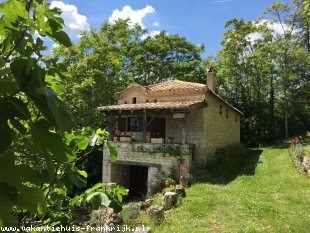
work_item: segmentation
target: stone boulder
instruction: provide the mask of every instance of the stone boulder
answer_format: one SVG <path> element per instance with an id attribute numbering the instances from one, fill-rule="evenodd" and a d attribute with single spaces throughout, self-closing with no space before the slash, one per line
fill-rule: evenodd
<path id="1" fill-rule="evenodd" d="M 146 199 L 146 200 L 141 202 L 140 204 L 140 208 L 143 209 L 141 210 L 149 208 L 152 204 L 154 200 L 152 199 Z"/>
<path id="2" fill-rule="evenodd" d="M 161 222 L 164 218 L 164 208 L 161 206 L 160 206 L 153 205 L 148 208 L 147 212 L 151 219 L 153 221 L 157 224 Z"/>
<path id="3" fill-rule="evenodd" d="M 180 179 L 180 183 L 184 188 L 188 187 L 192 186 L 191 185 L 188 178 L 187 178 L 183 176 L 181 176 Z"/>
<path id="4" fill-rule="evenodd" d="M 180 184 L 176 185 L 176 193 L 182 197 L 185 198 L 186 196 L 185 188 Z"/>
<path id="5" fill-rule="evenodd" d="M 117 226 L 115 225 L 120 225 L 124 222 L 123 221 L 119 214 L 115 214 L 112 208 L 100 208 L 98 211 L 98 223 L 101 225 L 106 225 L 110 227 Z"/>
<path id="6" fill-rule="evenodd" d="M 169 209 L 177 205 L 178 195 L 176 192 L 166 192 L 164 195 L 163 199 L 164 201 L 164 205 L 165 209 Z"/>

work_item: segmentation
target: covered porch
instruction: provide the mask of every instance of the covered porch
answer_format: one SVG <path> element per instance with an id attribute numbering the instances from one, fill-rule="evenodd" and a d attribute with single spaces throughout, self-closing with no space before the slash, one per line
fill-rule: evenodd
<path id="1" fill-rule="evenodd" d="M 187 144 L 187 138 L 188 130 L 186 118 L 189 113 L 198 108 L 204 107 L 207 103 L 204 101 L 180 101 L 178 102 L 158 102 L 148 103 L 124 104 L 100 107 L 99 110 L 106 114 L 108 122 L 109 140 L 111 141 L 130 142 L 144 143 L 165 144 Z"/>

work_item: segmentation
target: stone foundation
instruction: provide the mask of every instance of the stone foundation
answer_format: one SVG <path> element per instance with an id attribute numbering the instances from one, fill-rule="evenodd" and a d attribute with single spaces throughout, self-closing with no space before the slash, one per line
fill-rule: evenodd
<path id="1" fill-rule="evenodd" d="M 103 154 L 103 165 L 102 182 L 115 182 L 128 188 L 129 186 L 130 175 L 129 172 L 129 166 L 133 165 L 144 166 L 148 167 L 148 173 L 147 182 L 148 192 L 150 192 L 152 186 L 156 181 L 156 174 L 160 171 L 164 171 L 167 175 L 171 173 L 171 169 L 175 166 L 178 166 L 177 157 L 162 153 L 158 148 L 166 145 L 162 145 L 147 143 L 136 143 L 114 142 L 110 142 L 117 148 L 118 152 L 118 157 L 116 163 L 111 163 L 109 157 L 109 150 L 107 146 L 104 147 Z M 168 146 L 179 147 L 181 148 L 183 158 L 190 168 L 192 164 L 192 156 L 193 150 L 192 146 L 188 145 L 182 145 L 174 144 Z"/>

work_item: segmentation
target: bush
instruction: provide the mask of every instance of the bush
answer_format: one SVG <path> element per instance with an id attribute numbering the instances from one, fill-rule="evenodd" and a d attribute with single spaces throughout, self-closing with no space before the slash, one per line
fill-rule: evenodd
<path id="1" fill-rule="evenodd" d="M 231 144 L 221 148 L 218 148 L 215 152 L 215 161 L 218 166 L 218 164 L 223 165 L 229 167 L 233 167 L 240 163 L 241 161 L 245 159 L 246 153 L 246 148 L 243 144 L 237 143 L 239 144 Z"/>
<path id="2" fill-rule="evenodd" d="M 138 204 L 133 202 L 131 203 L 130 203 L 124 207 L 121 213 L 121 216 L 125 224 L 129 224 L 133 221 L 132 220 L 138 217 L 140 213 L 140 208 Z"/>

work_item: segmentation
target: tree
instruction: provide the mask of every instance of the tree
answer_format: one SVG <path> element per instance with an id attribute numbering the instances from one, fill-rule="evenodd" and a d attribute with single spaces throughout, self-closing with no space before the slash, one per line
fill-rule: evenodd
<path id="1" fill-rule="evenodd" d="M 168 35 L 164 30 L 159 34 L 152 37 L 150 36 L 141 41 L 139 45 L 130 50 L 130 58 L 131 62 L 129 66 L 129 71 L 135 82 L 145 85 L 156 83 L 168 80 L 175 79 L 197 82 L 205 82 L 205 72 L 202 67 L 202 61 L 201 54 L 204 50 L 204 45 L 198 46 L 186 40 L 186 38 L 175 35 Z"/>
<path id="2" fill-rule="evenodd" d="M 60 210 L 69 206 L 70 198 L 70 191 L 73 185 L 81 186 L 85 184 L 87 174 L 74 166 L 79 158 L 78 154 L 92 146 L 99 145 L 106 141 L 107 133 L 99 129 L 95 131 L 89 128 L 85 128 L 80 131 L 73 131 L 72 115 L 64 103 L 57 95 L 55 91 L 59 89 L 58 83 L 62 81 L 57 64 L 52 63 L 46 64 L 42 57 L 41 51 L 46 49 L 40 37 L 47 37 L 65 46 L 71 46 L 71 42 L 66 33 L 62 31 L 63 21 L 59 16 L 61 12 L 55 8 L 51 9 L 50 4 L 43 0 L 11 0 L 0 3 L 1 20 L 0 25 L 0 133 L 0 226 L 12 226 L 21 225 L 35 220 L 38 224 L 50 224 L 68 223 L 72 220 L 70 208 L 65 212 Z M 97 186 L 91 190 L 100 192 L 100 197 L 109 196 L 102 189 Z M 86 200 L 91 202 L 101 200 L 98 196 L 93 195 Z M 111 147 L 113 160 L 116 155 L 115 148 Z M 110 195 L 111 200 L 116 199 Z"/>
<path id="3" fill-rule="evenodd" d="M 273 3 L 256 22 L 248 21 L 241 19 L 233 19 L 227 22 L 226 26 L 229 30 L 223 35 L 222 48 L 211 62 L 217 69 L 217 80 L 220 94 L 245 113 L 241 123 L 242 131 L 242 140 L 248 144 L 253 145 L 270 142 L 276 139 L 280 139 L 283 135 L 305 133 L 309 128 L 309 110 L 307 106 L 307 92 L 309 80 L 309 64 L 307 48 L 307 41 L 303 35 L 307 33 L 296 33 L 308 30 L 300 25 L 305 25 L 305 20 L 301 17 L 302 13 L 300 3 L 296 2 L 291 4 Z M 264 19 L 265 14 L 275 18 L 268 20 Z M 281 121 L 285 123 L 283 128 L 282 125 Z"/>

